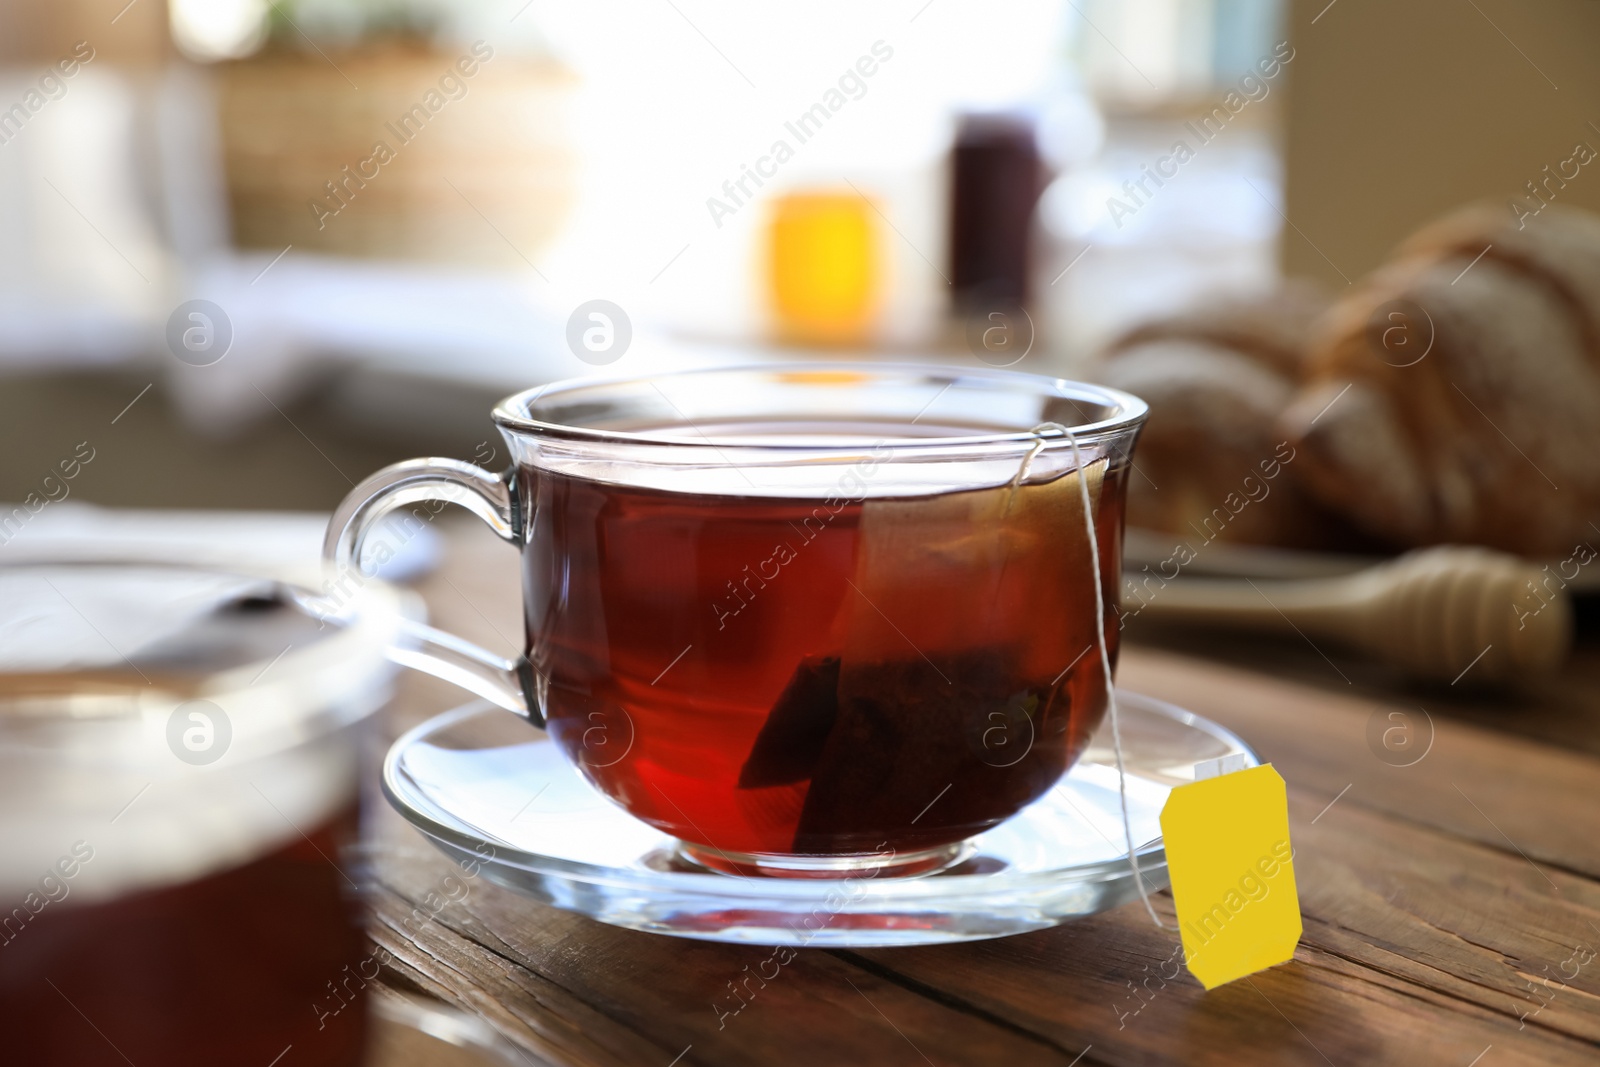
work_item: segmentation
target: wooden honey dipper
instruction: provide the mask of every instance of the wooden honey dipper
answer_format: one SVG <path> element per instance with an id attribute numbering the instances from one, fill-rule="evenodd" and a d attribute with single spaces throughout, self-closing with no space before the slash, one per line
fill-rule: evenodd
<path id="1" fill-rule="evenodd" d="M 1532 592 L 1544 575 L 1539 567 L 1523 559 L 1487 549 L 1461 546 L 1438 546 L 1412 551 L 1393 560 L 1344 576 L 1301 580 L 1179 578 L 1154 591 L 1136 611 L 1160 620 L 1299 634 L 1312 641 L 1331 640 L 1424 678 L 1453 681 L 1469 668 L 1476 681 L 1504 681 L 1552 671 L 1564 661 L 1571 642 L 1572 608 L 1565 590 L 1542 590 L 1543 599 Z"/>

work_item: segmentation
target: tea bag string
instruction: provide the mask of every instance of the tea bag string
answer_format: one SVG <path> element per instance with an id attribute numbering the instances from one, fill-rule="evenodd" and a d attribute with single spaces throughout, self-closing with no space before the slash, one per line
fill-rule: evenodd
<path id="1" fill-rule="evenodd" d="M 1066 436 L 1072 448 L 1093 572 L 1096 638 L 1107 693 L 1118 774 L 1120 807 L 1128 860 L 1139 895 L 1153 922 L 1160 928 L 1169 929 L 1154 911 L 1147 892 L 1132 838 L 1126 791 L 1126 773 L 1117 702 L 1105 633 L 1105 610 L 1100 557 L 1083 459 L 1077 438 L 1069 428 L 1058 423 L 1048 422 L 1034 426 L 1030 432 L 1037 437 L 1036 443 L 1025 457 L 1013 482 L 1013 490 L 1019 487 L 1033 460 L 1046 445 L 1043 433 L 1050 430 L 1058 431 Z"/>

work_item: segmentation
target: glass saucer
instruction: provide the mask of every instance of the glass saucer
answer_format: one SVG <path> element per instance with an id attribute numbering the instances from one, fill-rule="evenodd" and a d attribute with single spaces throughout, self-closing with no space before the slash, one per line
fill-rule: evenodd
<path id="1" fill-rule="evenodd" d="M 395 741 L 384 762 L 383 788 L 392 805 L 444 852 L 460 863 L 479 862 L 482 876 L 536 900 L 626 928 L 708 940 L 773 945 L 852 947 L 944 943 L 1011 935 L 1114 908 L 1137 897 L 1126 855 L 1109 721 L 1097 732 L 1084 756 L 1050 792 L 1006 822 L 967 842 L 958 861 L 930 876 L 890 878 L 793 879 L 714 873 L 682 856 L 677 841 L 623 812 L 590 786 L 543 733 L 503 710 L 479 701 L 432 718 Z M 1141 870 L 1150 891 L 1168 884 L 1158 818 L 1171 787 L 1194 780 L 1197 763 L 1232 756 L 1245 767 L 1260 761 L 1236 735 L 1197 715 L 1144 696 L 1119 690 L 1129 816 Z"/>

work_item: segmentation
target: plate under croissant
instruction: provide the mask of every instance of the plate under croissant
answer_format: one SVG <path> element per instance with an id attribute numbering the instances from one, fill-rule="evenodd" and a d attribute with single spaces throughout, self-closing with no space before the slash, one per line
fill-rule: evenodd
<path id="1" fill-rule="evenodd" d="M 1108 720 L 1077 764 L 1045 796 L 1009 820 L 968 842 L 956 862 L 934 874 L 919 877 L 833 880 L 748 877 L 711 872 L 682 856 L 677 841 L 620 810 L 589 785 L 543 733 L 505 712 L 479 701 L 442 714 L 401 736 L 384 760 L 383 788 L 390 802 L 441 850 L 461 863 L 477 861 L 481 876 L 531 898 L 621 927 L 699 939 L 757 944 L 856 947 L 942 943 L 989 938 L 1035 930 L 1119 906 L 1137 896 L 1127 858 L 1119 803 L 1118 776 Z M 1171 787 L 1194 780 L 1196 763 L 1235 755 L 1252 767 L 1259 759 L 1237 736 L 1197 715 L 1147 697 L 1119 690 L 1128 811 L 1140 868 L 1151 891 L 1168 883 L 1158 817 Z"/>
<path id="2" fill-rule="evenodd" d="M 1239 543 L 1206 543 L 1205 551 L 1183 568 L 1186 575 L 1215 578 L 1294 580 L 1333 578 L 1353 574 L 1394 558 L 1390 556 L 1360 555 Z M 1124 566 L 1126 575 L 1133 576 L 1144 567 L 1159 571 L 1163 564 L 1169 565 L 1176 545 L 1188 535 L 1129 525 L 1125 531 Z M 1577 557 L 1532 560 L 1534 566 L 1546 566 L 1561 585 L 1576 594 L 1600 594 L 1600 569 L 1586 566 L 1574 567 Z"/>

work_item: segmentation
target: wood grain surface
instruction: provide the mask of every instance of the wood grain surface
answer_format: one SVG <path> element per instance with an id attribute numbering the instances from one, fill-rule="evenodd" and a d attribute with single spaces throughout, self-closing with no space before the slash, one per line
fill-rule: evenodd
<path id="1" fill-rule="evenodd" d="M 1138 904 L 1045 931 L 966 945 L 857 951 L 804 949 L 735 1016 L 718 1013 L 733 1001 L 727 987 L 768 955 L 767 948 L 688 941 L 613 928 L 469 878 L 466 896 L 435 910 L 427 903 L 455 868 L 386 806 L 378 815 L 379 857 L 374 938 L 392 957 L 382 979 L 396 990 L 435 997 L 483 1017 L 532 1065 L 837 1064 L 1195 1064 L 1422 1065 L 1594 1064 L 1600 1061 L 1600 955 L 1580 963 L 1600 942 L 1600 648 L 1589 625 L 1572 665 L 1538 691 L 1409 690 L 1358 663 L 1327 663 L 1318 651 L 1283 642 L 1240 644 L 1134 632 L 1118 672 L 1121 686 L 1181 704 L 1238 732 L 1286 778 L 1305 934 L 1291 963 L 1208 992 L 1175 964 L 1176 933 L 1156 927 Z M 437 624 L 510 654 L 520 630 L 516 557 L 486 531 L 448 524 L 448 561 L 420 587 Z M 406 678 L 387 724 L 387 736 L 465 699 L 433 679 Z M 1408 767 L 1369 738 L 1398 723 L 1412 731 L 1422 758 Z M 1157 911 L 1171 924 L 1171 896 L 1156 896 Z"/>

